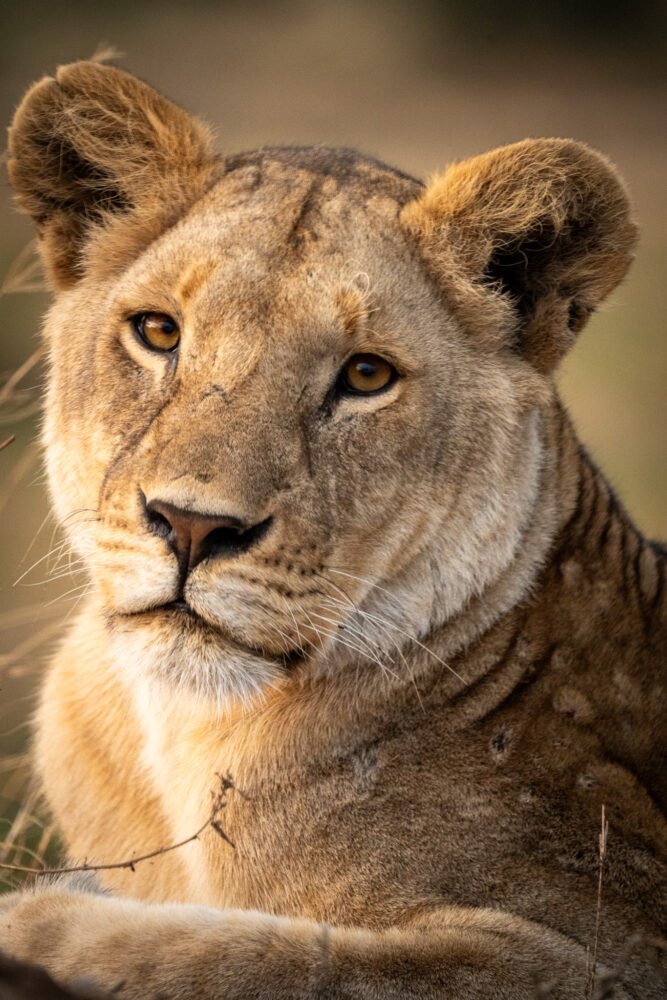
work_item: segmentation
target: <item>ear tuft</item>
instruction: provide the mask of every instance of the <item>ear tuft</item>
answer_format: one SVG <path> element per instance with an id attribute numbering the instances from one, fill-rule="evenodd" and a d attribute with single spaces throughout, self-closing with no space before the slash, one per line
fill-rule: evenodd
<path id="1" fill-rule="evenodd" d="M 65 287 L 77 280 L 85 269 L 86 243 L 97 227 L 108 226 L 121 215 L 133 215 L 135 245 L 150 242 L 209 187 L 215 162 L 209 130 L 146 84 L 127 73 L 96 61 L 86 61 L 59 68 L 55 78 L 48 77 L 31 87 L 17 111 L 9 133 L 9 175 L 21 207 L 37 221 L 45 263 L 57 286 Z"/>
<path id="2" fill-rule="evenodd" d="M 477 332 L 490 347 L 514 346 L 542 373 L 552 370 L 571 345 L 590 314 L 623 277 L 631 261 L 636 234 L 625 189 L 613 166 L 598 153 L 573 140 L 541 139 L 523 141 L 455 165 L 431 183 L 422 197 L 404 207 L 402 220 L 447 299 L 466 327 Z"/>

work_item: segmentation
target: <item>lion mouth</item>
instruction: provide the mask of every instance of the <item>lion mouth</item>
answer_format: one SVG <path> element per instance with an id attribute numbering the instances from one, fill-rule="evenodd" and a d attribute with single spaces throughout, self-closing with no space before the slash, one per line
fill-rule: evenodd
<path id="1" fill-rule="evenodd" d="M 245 654 L 249 654 L 259 659 L 280 665 L 284 670 L 290 670 L 306 660 L 309 654 L 305 649 L 298 647 L 294 650 L 276 653 L 241 641 L 219 625 L 212 623 L 197 612 L 184 598 L 171 601 L 148 610 L 122 614 L 122 618 L 150 620 L 162 619 L 198 632 L 209 638 L 213 637 Z"/>
<path id="2" fill-rule="evenodd" d="M 164 611 L 168 612 L 172 610 L 198 620 L 205 624 L 204 619 L 183 599 L 179 599 L 167 603 L 154 610 L 159 611 Z"/>

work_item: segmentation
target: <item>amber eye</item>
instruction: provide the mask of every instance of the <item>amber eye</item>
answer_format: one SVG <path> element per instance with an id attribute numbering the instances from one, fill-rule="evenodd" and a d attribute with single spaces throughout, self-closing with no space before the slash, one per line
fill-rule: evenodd
<path id="1" fill-rule="evenodd" d="M 370 354 L 358 354 L 351 357 L 346 363 L 341 373 L 341 388 L 348 393 L 357 394 L 371 394 L 386 388 L 394 382 L 397 376 L 395 368 L 386 360 L 376 355 Z"/>
<path id="2" fill-rule="evenodd" d="M 180 332 L 175 321 L 168 314 L 150 312 L 135 315 L 130 320 L 136 334 L 143 343 L 151 349 L 166 352 L 174 351 L 179 344 Z"/>

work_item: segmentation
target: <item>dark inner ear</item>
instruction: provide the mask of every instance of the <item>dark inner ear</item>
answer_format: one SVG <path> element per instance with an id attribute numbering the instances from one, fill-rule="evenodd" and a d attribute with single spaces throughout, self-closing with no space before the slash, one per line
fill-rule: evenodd
<path id="1" fill-rule="evenodd" d="M 53 211 L 63 211 L 77 214 L 83 221 L 98 222 L 109 212 L 128 211 L 132 206 L 130 201 L 113 182 L 110 175 L 81 156 L 75 148 L 59 139 L 51 138 L 35 145 L 42 145 L 42 162 L 57 161 L 58 171 L 50 175 L 58 177 L 60 190 L 55 190 L 52 182 L 49 191 L 43 190 L 39 196 L 44 208 L 40 221 L 46 221 Z"/>
<path id="2" fill-rule="evenodd" d="M 576 252 L 576 247 L 585 244 L 584 225 L 573 220 L 558 231 L 552 224 L 546 223 L 533 228 L 518 240 L 515 235 L 508 234 L 497 239 L 497 245 L 484 271 L 484 280 L 511 296 L 524 326 L 535 317 L 538 302 L 553 285 L 553 275 L 561 269 Z M 589 309 L 574 300 L 570 303 L 568 314 L 568 327 L 577 332 L 585 323 L 590 313 Z M 558 289 L 563 297 L 568 297 L 567 289 Z M 520 330 L 516 346 L 520 346 Z"/>
<path id="3" fill-rule="evenodd" d="M 551 373 L 570 348 L 590 314 L 622 279 L 631 261 L 636 232 L 625 190 L 613 167 L 601 155 L 570 139 L 528 139 L 454 165 L 429 185 L 423 196 L 403 208 L 400 219 L 417 244 L 424 262 L 445 292 L 448 307 L 457 312 L 461 322 L 489 349 L 513 349 L 542 374 Z"/>
<path id="4" fill-rule="evenodd" d="M 32 86 L 17 110 L 9 134 L 8 172 L 21 207 L 37 221 L 40 237 L 40 248 L 47 270 L 56 288 L 67 288 L 78 280 L 95 257 L 105 269 L 119 265 L 171 225 L 213 182 L 217 163 L 208 129 L 143 82 L 121 70 L 94 62 L 80 62 L 59 68 L 55 78 L 47 77 Z M 116 237 L 107 241 L 111 227 Z"/>

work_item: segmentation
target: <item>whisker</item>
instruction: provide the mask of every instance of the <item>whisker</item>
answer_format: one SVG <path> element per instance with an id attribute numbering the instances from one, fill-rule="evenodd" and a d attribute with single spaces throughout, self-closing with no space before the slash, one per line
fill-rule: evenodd
<path id="1" fill-rule="evenodd" d="M 393 629 L 412 641 L 435 659 L 459 680 L 465 685 L 466 682 L 457 671 L 453 668 L 437 654 L 423 643 L 415 636 L 386 619 L 382 617 L 363 610 L 362 614 L 370 620 L 384 625 L 388 628 Z M 398 605 L 397 599 L 390 592 L 371 581 L 332 567 L 326 567 L 331 571 L 359 581 L 369 585 L 373 588 L 386 594 Z"/>
<path id="2" fill-rule="evenodd" d="M 322 580 L 330 587 L 334 587 L 345 598 L 346 604 L 352 608 L 356 614 L 361 614 L 360 609 L 353 600 L 346 592 L 345 590 L 326 577 L 319 573 L 314 571 L 314 575 L 318 577 Z M 377 642 L 369 637 L 365 636 L 361 629 L 357 629 L 358 633 L 365 641 L 381 648 Z M 346 617 L 343 627 L 350 627 L 350 618 Z M 345 607 L 343 603 L 339 601 L 335 601 L 338 606 Z M 324 600 L 333 601 L 335 600 L 328 595 Z"/>
<path id="3" fill-rule="evenodd" d="M 332 566 L 327 566 L 326 569 L 332 572 L 345 576 L 349 578 L 368 585 L 371 589 L 379 591 L 388 596 L 397 606 L 402 611 L 402 607 L 398 599 L 390 591 L 369 579 L 360 577 Z"/>
<path id="4" fill-rule="evenodd" d="M 67 569 L 52 576 L 49 576 L 41 580 L 33 582 L 25 582 L 22 587 L 29 588 L 42 587 L 56 582 L 59 580 L 81 573 L 85 571 L 85 566 L 78 567 L 80 568 Z"/>
<path id="5" fill-rule="evenodd" d="M 344 596 L 347 604 L 353 608 L 355 613 L 363 618 L 367 615 L 352 599 L 345 590 L 319 573 L 314 574 L 326 582 L 329 586 L 333 586 L 337 590 Z M 406 659 L 402 651 L 398 642 L 385 631 L 385 633 L 395 648 L 407 668 L 410 674 L 411 672 Z M 343 603 L 329 596 L 327 599 L 335 605 L 346 607 Z M 375 645 L 379 645 L 376 641 L 365 637 L 368 641 L 372 641 Z M 360 635 L 365 636 L 362 630 L 359 628 Z M 348 618 L 345 625 L 350 623 Z"/>
<path id="6" fill-rule="evenodd" d="M 297 607 L 306 615 L 315 634 L 320 637 L 325 636 L 345 647 L 364 656 L 368 656 L 368 651 L 360 647 L 349 641 L 344 640 L 337 632 L 332 632 L 317 625 L 312 621 L 311 614 L 297 602 Z M 370 656 L 380 667 L 384 671 L 386 666 L 376 657 Z"/>
<path id="7" fill-rule="evenodd" d="M 62 520 L 63 525 L 73 518 L 81 514 L 86 513 L 92 513 L 96 515 L 99 514 L 99 510 L 95 508 L 78 508 L 69 512 Z"/>
<path id="8" fill-rule="evenodd" d="M 50 510 L 45 516 L 37 530 L 33 536 L 24 554 L 19 563 L 20 567 L 25 561 L 33 547 L 37 539 L 47 523 L 53 516 Z"/>
<path id="9" fill-rule="evenodd" d="M 324 599 L 338 606 L 345 608 L 348 606 L 352 608 L 355 614 L 363 616 L 363 612 L 345 590 L 318 572 L 313 573 L 325 582 L 328 586 L 333 587 L 345 597 L 345 603 L 335 599 L 329 595 Z M 356 631 L 364 641 L 369 642 L 381 649 L 377 641 L 366 635 L 359 626 Z M 347 617 L 343 626 L 347 628 L 351 627 L 351 618 Z M 395 640 L 392 640 L 397 649 L 399 648 Z"/>
<path id="10" fill-rule="evenodd" d="M 355 606 L 352 615 L 348 615 L 343 621 L 341 627 L 345 629 L 353 630 L 366 642 L 384 651 L 382 646 L 378 640 L 364 631 L 363 626 L 363 620 L 366 616 L 363 610 Z M 324 599 L 325 603 L 335 610 L 342 609 L 349 613 L 350 607 L 351 606 L 336 598 L 328 595 Z M 386 630 L 380 634 L 384 634 L 400 653 L 400 648 L 394 638 Z M 358 616 L 361 621 L 354 625 L 354 619 Z"/>
<path id="11" fill-rule="evenodd" d="M 47 559 L 53 556 L 57 552 L 59 552 L 68 544 L 67 541 L 63 541 L 37 560 L 27 569 L 23 572 L 13 584 L 12 586 L 16 586 L 35 568 Z"/>
<path id="12" fill-rule="evenodd" d="M 285 604 L 294 624 L 297 637 L 298 646 L 303 656 L 306 655 L 306 651 L 298 622 L 293 612 L 289 601 L 283 596 L 283 601 Z"/>
<path id="13" fill-rule="evenodd" d="M 45 607 L 49 607 L 58 602 L 63 600 L 70 595 L 77 593 L 82 590 L 90 589 L 92 586 L 90 582 L 86 581 L 85 583 L 73 588 L 65 593 L 54 598 L 45 604 Z"/>
<path id="14" fill-rule="evenodd" d="M 78 597 L 72 598 L 73 597 L 67 598 L 67 602 L 73 602 L 72 606 L 65 617 L 66 622 L 76 610 L 82 600 L 86 598 L 90 593 L 94 592 L 94 587 L 91 583 L 91 588 L 87 591 L 83 591 Z"/>
<path id="15" fill-rule="evenodd" d="M 365 637 L 362 636 L 363 647 L 354 647 L 359 648 L 368 656 L 396 679 L 400 680 L 397 674 L 392 671 L 385 662 L 381 660 L 378 654 L 374 653 Z M 313 616 L 331 624 L 336 629 L 343 629 L 347 628 L 345 623 L 341 623 L 313 612 Z M 339 634 L 337 630 L 336 634 Z"/>
<path id="16" fill-rule="evenodd" d="M 404 666 L 409 679 L 413 686 L 421 708 L 425 713 L 425 708 L 423 702 L 413 671 L 397 640 L 385 629 L 384 634 L 391 643 L 402 662 Z M 382 651 L 379 642 L 366 635 L 360 627 L 353 630 L 360 635 L 365 641 L 370 642 Z M 324 599 L 334 606 L 345 607 L 342 601 L 329 597 Z M 364 618 L 366 614 L 358 608 L 355 613 Z M 346 619 L 345 628 L 354 628 L 350 623 L 350 619 Z"/>
<path id="17" fill-rule="evenodd" d="M 460 674 L 441 657 L 410 633 L 384 618 L 365 611 L 362 613 L 370 620 L 383 624 L 388 628 L 392 629 L 403 635 L 414 643 L 431 656 L 457 678 L 461 683 L 466 684 L 466 682 Z"/>
<path id="18" fill-rule="evenodd" d="M 267 620 L 264 624 L 266 624 L 277 632 L 282 637 L 284 641 L 284 645 L 283 652 L 286 654 L 290 652 L 291 646 L 291 642 L 289 636 L 276 626 L 273 622 Z"/>

